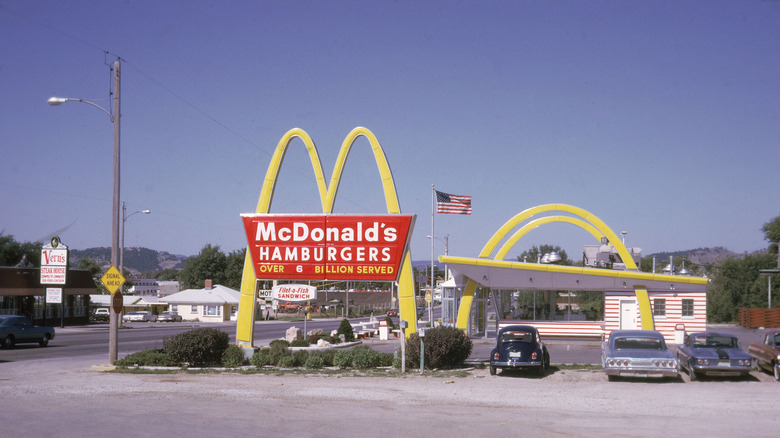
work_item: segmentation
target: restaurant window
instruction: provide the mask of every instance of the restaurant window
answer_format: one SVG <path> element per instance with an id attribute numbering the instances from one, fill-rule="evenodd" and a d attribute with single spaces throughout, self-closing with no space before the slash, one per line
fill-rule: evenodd
<path id="1" fill-rule="evenodd" d="M 666 316 L 666 299 L 654 299 L 653 302 L 653 315 L 656 316 Z"/>
<path id="2" fill-rule="evenodd" d="M 685 317 L 693 317 L 694 315 L 694 300 L 692 299 L 682 299 L 682 316 Z"/>

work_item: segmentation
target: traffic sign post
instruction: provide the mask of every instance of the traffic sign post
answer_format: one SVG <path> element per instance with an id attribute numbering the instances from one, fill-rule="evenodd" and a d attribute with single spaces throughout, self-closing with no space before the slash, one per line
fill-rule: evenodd
<path id="1" fill-rule="evenodd" d="M 126 280 L 116 267 L 112 265 L 101 278 L 101 282 L 109 291 L 112 295 L 112 303 L 109 321 L 110 321 L 109 338 L 109 360 L 113 363 L 117 358 L 117 344 L 118 336 L 119 316 L 123 307 L 123 298 L 120 289 Z"/>

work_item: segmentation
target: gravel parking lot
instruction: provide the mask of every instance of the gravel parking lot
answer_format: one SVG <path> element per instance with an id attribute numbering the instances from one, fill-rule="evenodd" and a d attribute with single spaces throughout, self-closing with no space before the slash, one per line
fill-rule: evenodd
<path id="1" fill-rule="evenodd" d="M 486 369 L 473 369 L 467 377 L 433 377 L 412 372 L 403 377 L 366 377 L 309 375 L 211 374 L 120 374 L 95 370 L 93 366 L 105 359 L 101 356 L 31 362 L 0 362 L 0 379 L 2 384 L 0 436 L 43 436 L 76 437 L 106 435 L 151 436 L 169 435 L 194 437 L 239 434 L 303 437 L 362 437 L 375 435 L 447 437 L 458 436 L 514 436 L 530 434 L 549 436 L 655 436 L 675 434 L 726 436 L 777 436 L 780 386 L 769 374 L 754 372 L 750 380 L 708 379 L 691 383 L 630 380 L 609 383 L 601 371 L 553 369 L 553 373 L 541 379 L 519 372 L 490 377 Z"/>

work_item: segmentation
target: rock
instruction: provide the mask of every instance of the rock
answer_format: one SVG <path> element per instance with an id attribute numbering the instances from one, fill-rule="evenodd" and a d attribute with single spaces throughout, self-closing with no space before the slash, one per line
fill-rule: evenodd
<path id="1" fill-rule="evenodd" d="M 308 330 L 307 336 L 311 336 L 313 335 L 318 336 L 322 336 L 323 332 L 323 330 L 321 329 L 313 329 L 309 331 Z"/>
<path id="2" fill-rule="evenodd" d="M 316 346 L 319 347 L 327 347 L 331 345 L 330 342 L 327 341 L 323 339 L 319 339 L 317 342 Z"/>
<path id="3" fill-rule="evenodd" d="M 302 339 L 302 333 L 301 329 L 298 328 L 293 326 L 286 330 L 285 339 L 286 340 L 291 343 L 296 340 L 301 339 Z"/>

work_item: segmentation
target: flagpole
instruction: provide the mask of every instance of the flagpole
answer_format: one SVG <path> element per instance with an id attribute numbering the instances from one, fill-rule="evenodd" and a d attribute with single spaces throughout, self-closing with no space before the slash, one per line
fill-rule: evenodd
<path id="1" fill-rule="evenodd" d="M 432 316 L 432 308 L 431 304 L 433 297 L 433 285 L 435 280 L 434 273 L 434 248 L 435 232 L 434 223 L 435 213 L 436 197 L 434 185 L 432 184 L 432 202 L 431 225 L 431 277 L 430 275 L 431 281 L 430 293 L 431 295 L 431 302 L 428 302 L 429 318 L 429 322 L 433 325 Z"/>

